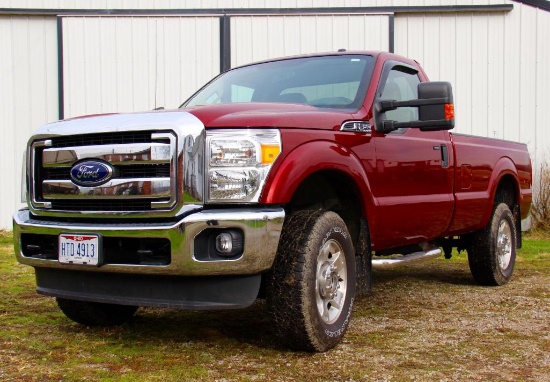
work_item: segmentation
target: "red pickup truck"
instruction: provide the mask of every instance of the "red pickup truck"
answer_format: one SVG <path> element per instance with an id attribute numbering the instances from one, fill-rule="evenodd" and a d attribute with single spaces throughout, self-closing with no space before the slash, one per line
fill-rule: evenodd
<path id="1" fill-rule="evenodd" d="M 278 59 L 232 69 L 215 78 L 176 110 L 83 117 L 45 125 L 29 140 L 26 163 L 26 198 L 28 207 L 14 214 L 15 253 L 20 262 L 35 267 L 38 293 L 56 297 L 61 310 L 74 321 L 88 325 L 120 324 L 130 319 L 140 305 L 189 309 L 220 309 L 249 307 L 258 297 L 266 297 L 279 339 L 291 348 L 323 352 L 338 344 L 347 329 L 357 292 L 370 288 L 371 267 L 388 267 L 438 255 L 450 257 L 452 248 L 466 250 L 474 280 L 483 285 L 504 285 L 512 276 L 517 248 L 521 246 L 520 221 L 529 214 L 531 199 L 531 163 L 525 144 L 448 133 L 454 126 L 453 94 L 449 82 L 430 82 L 417 61 L 382 52 L 340 52 Z"/>

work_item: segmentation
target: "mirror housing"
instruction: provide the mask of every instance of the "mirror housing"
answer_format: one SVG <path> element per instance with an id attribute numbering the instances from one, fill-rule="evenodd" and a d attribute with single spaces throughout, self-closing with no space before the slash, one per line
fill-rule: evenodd
<path id="1" fill-rule="evenodd" d="M 402 128 L 418 128 L 423 131 L 428 131 L 449 130 L 454 128 L 454 109 L 452 87 L 449 82 L 423 82 L 418 85 L 418 95 L 419 99 L 406 101 L 386 100 L 380 100 L 375 103 L 373 109 L 374 123 L 376 131 L 383 133 L 387 133 Z M 415 121 L 399 122 L 385 119 L 387 111 L 394 110 L 401 107 L 418 107 L 419 113 L 419 120 Z"/>

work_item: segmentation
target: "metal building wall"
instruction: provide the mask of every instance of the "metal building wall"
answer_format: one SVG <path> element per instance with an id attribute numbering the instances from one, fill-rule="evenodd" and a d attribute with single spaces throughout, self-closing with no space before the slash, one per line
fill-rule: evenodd
<path id="1" fill-rule="evenodd" d="M 501 13 L 474 13 L 401 15 L 395 19 L 395 52 L 416 59 L 421 63 L 432 80 L 448 80 L 453 84 L 455 99 L 456 121 L 455 132 L 499 138 L 526 143 L 530 150 L 534 169 L 538 169 L 544 160 L 550 160 L 550 133 L 544 116 L 550 105 L 550 77 L 549 73 L 550 55 L 550 44 L 547 39 L 550 34 L 550 13 L 525 5 L 515 4 L 513 12 Z"/>
<path id="2" fill-rule="evenodd" d="M 352 50 L 389 50 L 389 15 L 302 15 L 272 16 L 231 16 L 231 67 L 265 59 L 306 53 L 336 51 L 341 48 Z"/>
<path id="3" fill-rule="evenodd" d="M 64 117 L 110 112 L 126 112 L 152 109 L 158 107 L 176 108 L 197 89 L 219 72 L 220 63 L 219 17 L 188 17 L 63 17 Z"/>
<path id="4" fill-rule="evenodd" d="M 142 0 L 91 0 L 86 2 L 70 0 L 0 0 L 0 9 L 88 9 L 105 10 L 158 9 L 172 11 L 189 9 L 354 7 L 431 6 L 513 4 L 512 12 L 458 13 L 395 13 L 395 52 L 420 60 L 431 79 L 450 80 L 454 85 L 457 115 L 457 131 L 521 141 L 529 144 L 536 168 L 545 160 L 550 160 L 550 137 L 544 112 L 550 107 L 550 82 L 548 70 L 550 63 L 550 13 L 507 0 L 277 0 L 266 2 L 251 0 L 158 0 L 154 2 Z M 62 16 L 64 55 L 64 116 L 98 112 L 142 110 L 160 106 L 174 107 L 194 89 L 219 71 L 219 17 L 223 12 L 208 16 L 186 16 L 186 22 L 175 21 L 180 17 L 98 17 Z M 53 12 L 50 16 L 0 16 L 0 165 L 4 180 L 0 188 L 0 228 L 11 228 L 11 213 L 19 207 L 21 154 L 28 136 L 40 125 L 58 119 L 58 92 L 56 16 Z M 321 14 L 260 16 L 245 13 L 230 16 L 231 38 L 231 64 L 236 65 L 269 57 L 308 52 L 334 50 L 342 47 L 350 49 L 388 49 L 388 15 L 342 15 L 340 10 L 333 15 Z M 180 55 L 178 48 L 200 49 L 200 56 Z"/>
<path id="5" fill-rule="evenodd" d="M 0 16 L 0 175 L 0 229 L 11 229 L 13 212 L 21 206 L 21 169 L 23 152 L 29 136 L 38 126 L 48 121 L 57 120 L 58 103 L 57 78 L 56 23 L 55 18 L 11 16 Z"/>

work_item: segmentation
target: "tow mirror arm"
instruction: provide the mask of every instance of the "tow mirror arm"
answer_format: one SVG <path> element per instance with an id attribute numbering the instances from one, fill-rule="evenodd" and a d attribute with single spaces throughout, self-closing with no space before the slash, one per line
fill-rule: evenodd
<path id="1" fill-rule="evenodd" d="M 451 130 L 454 126 L 454 110 L 452 90 L 450 83 L 446 82 L 425 82 L 418 85 L 418 89 L 419 99 L 403 101 L 389 100 L 381 100 L 375 103 L 373 109 L 375 126 L 376 130 L 383 133 L 387 133 L 400 128 L 418 128 L 422 131 Z M 419 120 L 413 121 L 399 122 L 385 119 L 385 112 L 393 110 L 402 107 L 418 107 L 419 113 Z"/>

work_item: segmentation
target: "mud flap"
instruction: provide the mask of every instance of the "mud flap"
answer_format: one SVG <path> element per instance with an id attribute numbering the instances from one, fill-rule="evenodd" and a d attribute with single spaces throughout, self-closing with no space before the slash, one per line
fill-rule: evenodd
<path id="1" fill-rule="evenodd" d="M 366 294 L 372 291 L 372 254 L 370 242 L 370 234 L 367 220 L 365 218 L 361 218 L 360 225 L 360 234 L 355 248 L 356 252 L 355 256 L 356 262 L 356 294 Z"/>

